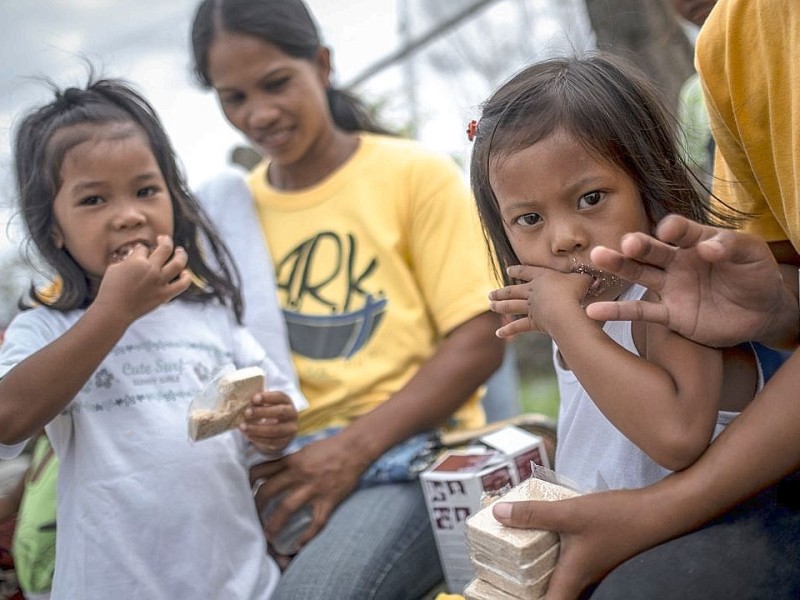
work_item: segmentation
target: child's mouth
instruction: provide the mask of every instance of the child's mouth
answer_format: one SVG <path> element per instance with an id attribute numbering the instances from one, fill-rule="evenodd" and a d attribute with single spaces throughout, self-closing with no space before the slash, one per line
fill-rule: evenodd
<path id="1" fill-rule="evenodd" d="M 612 274 L 606 273 L 602 270 L 590 264 L 580 263 L 574 262 L 570 272 L 584 274 L 590 276 L 591 280 L 584 295 L 584 300 L 588 298 L 595 298 L 600 296 L 609 289 L 619 284 L 621 280 L 618 276 Z"/>
<path id="2" fill-rule="evenodd" d="M 114 251 L 111 255 L 111 262 L 112 264 L 124 261 L 125 259 L 129 257 L 136 247 L 142 246 L 143 247 L 147 247 L 144 242 L 138 241 L 123 246 Z"/>

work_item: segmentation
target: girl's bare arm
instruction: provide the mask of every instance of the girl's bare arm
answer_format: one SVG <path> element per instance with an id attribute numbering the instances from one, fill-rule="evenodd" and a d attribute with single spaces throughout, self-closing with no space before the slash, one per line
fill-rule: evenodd
<path id="1" fill-rule="evenodd" d="M 671 470 L 680 470 L 693 463 L 708 446 L 715 426 L 722 386 L 722 355 L 720 351 L 694 343 L 659 325 L 650 324 L 641 328 L 640 335 L 634 329 L 634 338 L 641 355 L 637 356 L 623 348 L 609 337 L 583 314 L 554 326 L 551 332 L 565 361 L 599 409 L 621 432 L 660 465 Z"/>
<path id="2" fill-rule="evenodd" d="M 681 469 L 694 462 L 710 442 L 716 420 L 722 383 L 722 357 L 719 351 L 691 342 L 659 325 L 634 324 L 635 340 L 641 356 L 636 356 L 611 339 L 602 329 L 602 324 L 588 318 L 581 305 L 587 284 L 584 276 L 520 264 L 508 270 L 514 278 L 527 282 L 498 290 L 492 294 L 492 309 L 503 314 L 526 314 L 528 318 L 515 321 L 503 327 L 501 332 L 541 331 L 551 336 L 557 344 L 566 367 L 572 371 L 599 409 L 620 431 L 659 464 L 671 470 Z"/>
<path id="3" fill-rule="evenodd" d="M 172 241 L 164 236 L 149 257 L 145 248 L 138 248 L 124 261 L 108 268 L 101 284 L 97 297 L 78 321 L 60 337 L 19 363 L 0 379 L 0 443 L 11 445 L 26 440 L 50 421 L 71 401 L 133 321 L 184 291 L 190 283 L 190 274 L 185 269 L 187 258 L 185 251 L 179 248 L 173 253 Z"/>
<path id="4" fill-rule="evenodd" d="M 26 440 L 59 414 L 78 392 L 123 334 L 128 324 L 116 317 L 105 308 L 92 305 L 74 326 L 57 339 L 15 366 L 0 381 L 0 442 L 10 445 Z"/>

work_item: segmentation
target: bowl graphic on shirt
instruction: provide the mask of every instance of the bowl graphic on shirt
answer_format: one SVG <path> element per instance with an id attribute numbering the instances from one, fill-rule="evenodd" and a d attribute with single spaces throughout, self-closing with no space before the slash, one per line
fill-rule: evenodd
<path id="1" fill-rule="evenodd" d="M 330 315 L 309 315 L 287 310 L 283 311 L 287 327 L 291 350 L 308 358 L 320 360 L 351 357 L 356 353 L 370 340 L 383 318 L 387 303 L 386 299 L 377 300 L 369 294 L 362 309 L 355 311 Z"/>

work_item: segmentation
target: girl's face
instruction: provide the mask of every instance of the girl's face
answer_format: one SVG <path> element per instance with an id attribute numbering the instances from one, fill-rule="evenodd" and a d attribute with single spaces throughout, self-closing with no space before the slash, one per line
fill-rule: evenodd
<path id="1" fill-rule="evenodd" d="M 593 280 L 587 293 L 587 301 L 608 300 L 618 296 L 624 284 L 615 278 L 607 278 L 590 263 L 589 252 L 597 244 L 618 249 L 622 234 L 635 231 L 649 232 L 651 228 L 639 191 L 630 177 L 621 169 L 594 157 L 575 139 L 562 131 L 558 131 L 515 154 L 495 159 L 490 166 L 490 180 L 497 199 L 505 232 L 521 263 L 545 267 L 563 272 L 581 272 L 592 276 Z"/>
<path id="2" fill-rule="evenodd" d="M 310 155 L 323 138 L 334 134 L 334 125 L 328 104 L 326 90 L 329 85 L 330 71 L 329 52 L 322 47 L 315 61 L 295 58 L 286 54 L 278 47 L 254 36 L 219 31 L 208 49 L 208 73 L 226 118 L 278 167 L 293 165 Z"/>
<path id="3" fill-rule="evenodd" d="M 172 202 L 167 185 L 144 133 L 131 123 L 113 123 L 93 126 L 91 137 L 68 150 L 64 156 L 60 171 L 61 185 L 53 201 L 54 226 L 53 237 L 55 245 L 61 249 L 66 249 L 93 282 L 99 283 L 108 266 L 124 259 L 135 245 L 142 244 L 151 250 L 155 247 L 158 234 L 173 235 L 174 224 Z"/>

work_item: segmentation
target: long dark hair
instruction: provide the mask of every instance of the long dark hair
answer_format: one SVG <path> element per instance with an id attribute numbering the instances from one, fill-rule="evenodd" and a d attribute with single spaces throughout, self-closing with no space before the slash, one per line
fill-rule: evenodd
<path id="1" fill-rule="evenodd" d="M 310 12 L 302 0 L 203 0 L 196 11 L 192 28 L 192 41 L 195 77 L 204 88 L 211 88 L 212 84 L 208 72 L 208 50 L 218 30 L 249 35 L 276 46 L 289 56 L 310 61 L 314 60 L 321 45 L 318 28 Z M 345 90 L 331 86 L 326 90 L 330 111 L 336 126 L 345 131 L 361 131 L 386 134 L 391 133 L 375 120 L 359 99 Z"/>
<path id="2" fill-rule="evenodd" d="M 487 239 L 496 256 L 506 284 L 511 283 L 505 272 L 506 267 L 520 263 L 505 233 L 497 201 L 490 182 L 490 168 L 496 161 L 529 147 L 558 130 L 564 131 L 583 145 L 590 154 L 621 169 L 631 177 L 640 193 L 647 216 L 653 226 L 666 215 L 676 213 L 702 223 L 726 227 L 737 227 L 748 215 L 725 206 L 714 206 L 700 194 L 699 184 L 678 151 L 676 120 L 667 110 L 651 82 L 631 64 L 617 57 L 599 53 L 591 56 L 548 59 L 525 68 L 503 85 L 483 104 L 471 160 L 471 184 Z"/>
<path id="3" fill-rule="evenodd" d="M 54 228 L 53 202 L 62 184 L 60 173 L 64 158 L 69 150 L 92 135 L 89 130 L 83 131 L 80 126 L 116 123 L 132 123 L 145 135 L 167 185 L 172 201 L 175 244 L 184 247 L 188 254 L 188 266 L 195 276 L 192 285 L 180 298 L 203 303 L 214 298 L 231 307 L 237 320 L 241 323 L 242 307 L 238 274 L 229 253 L 195 198 L 189 191 L 169 140 L 156 113 L 149 103 L 125 81 L 112 79 L 96 79 L 91 75 L 85 88 L 71 88 L 63 90 L 51 83 L 55 96 L 53 101 L 30 112 L 21 122 L 15 133 L 15 169 L 21 215 L 33 243 L 42 257 L 54 270 L 60 281 L 60 288 L 55 298 L 32 287 L 30 291 L 32 301 L 63 311 L 85 307 L 92 301 L 91 288 L 85 272 L 74 260 L 67 250 L 56 246 L 53 236 Z M 207 262 L 203 254 L 209 250 L 214 263 Z"/>

